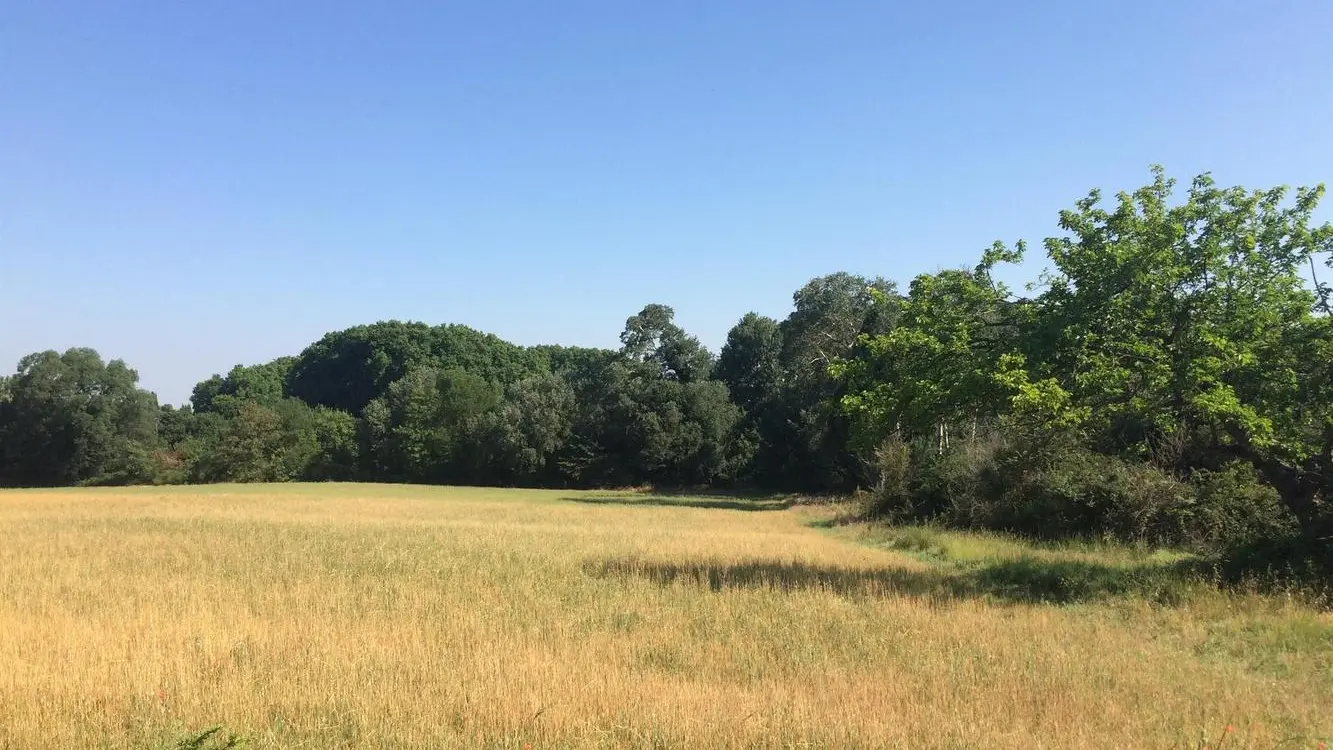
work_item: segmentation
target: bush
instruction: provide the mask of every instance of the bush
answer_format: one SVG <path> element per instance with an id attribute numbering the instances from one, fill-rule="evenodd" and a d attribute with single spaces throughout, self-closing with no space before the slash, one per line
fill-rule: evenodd
<path id="1" fill-rule="evenodd" d="M 1333 547 L 1324 540 L 1313 540 L 1302 535 L 1293 533 L 1285 537 L 1273 538 L 1257 538 L 1247 543 L 1229 546 L 1211 560 L 1213 571 L 1218 578 L 1233 584 L 1266 590 L 1280 590 L 1303 599 L 1321 608 L 1333 610 Z"/>
<path id="2" fill-rule="evenodd" d="M 988 526 L 990 503 L 1002 492 L 1003 484 L 997 465 L 997 458 L 1009 445 L 1008 437 L 998 432 L 988 432 L 974 439 L 961 441 L 941 453 L 932 445 L 920 446 L 911 485 L 921 514 L 927 517 L 939 517 L 951 524 L 967 528 Z"/>
<path id="3" fill-rule="evenodd" d="M 171 746 L 173 750 L 239 750 L 247 745 L 244 737 L 226 730 L 223 726 L 219 725 L 197 732 L 190 732 L 180 738 Z"/>
<path id="4" fill-rule="evenodd" d="M 1043 538 L 1107 536 L 1127 541 L 1168 544 L 1181 541 L 1179 514 L 1193 502 L 1192 488 L 1169 473 L 1148 464 L 1130 463 L 1082 448 L 1063 447 L 1055 460 L 1029 463 L 1002 456 L 999 470 L 1006 479 L 989 521 L 994 527 Z"/>
<path id="5" fill-rule="evenodd" d="M 864 510 L 867 517 L 899 521 L 915 517 L 916 509 L 910 486 L 912 471 L 911 451 L 908 445 L 896 436 L 891 436 L 875 450 L 872 468 L 875 484 Z"/>
<path id="6" fill-rule="evenodd" d="M 938 532 L 930 528 L 921 526 L 908 526 L 895 529 L 891 532 L 886 541 L 886 545 L 893 549 L 913 553 L 943 557 L 947 556 L 947 549 L 943 539 Z"/>
<path id="7" fill-rule="evenodd" d="M 1234 463 L 1216 471 L 1195 471 L 1188 481 L 1152 464 L 1126 460 L 1065 443 L 1040 456 L 1004 450 L 995 457 L 996 483 L 978 485 L 989 494 L 989 516 L 984 525 L 1044 538 L 1071 536 L 1107 536 L 1126 541 L 1181 546 L 1210 551 L 1263 539 L 1284 538 L 1295 532 L 1295 522 L 1273 488 L 1263 483 L 1248 464 Z"/>
<path id="8" fill-rule="evenodd" d="M 1187 480 L 1153 463 L 1125 459 L 1093 450 L 1072 434 L 1057 431 L 1020 438 L 999 428 L 955 443 L 941 453 L 936 442 L 909 445 L 894 436 L 879 447 L 872 463 L 877 482 L 864 507 L 868 516 L 896 521 L 931 521 L 964 528 L 985 528 L 1012 532 L 1035 538 L 1100 537 L 1157 545 L 1180 545 L 1212 553 L 1268 540 L 1289 538 L 1297 532 L 1296 522 L 1273 488 L 1263 482 L 1249 464 L 1233 463 L 1214 470 L 1195 470 Z"/>
<path id="9" fill-rule="evenodd" d="M 1279 540 L 1291 538 L 1298 532 L 1298 524 L 1274 488 L 1263 483 L 1252 466 L 1237 461 L 1217 471 L 1196 471 L 1191 479 L 1197 500 L 1182 516 L 1182 540 L 1199 546 L 1234 548 L 1251 546 L 1263 540 Z"/>

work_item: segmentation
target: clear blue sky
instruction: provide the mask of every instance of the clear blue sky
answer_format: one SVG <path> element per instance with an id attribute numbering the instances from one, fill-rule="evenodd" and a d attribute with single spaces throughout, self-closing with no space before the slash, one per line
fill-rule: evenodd
<path id="1" fill-rule="evenodd" d="M 918 272 L 971 263 L 994 239 L 1039 239 L 1054 232 L 1056 212 L 1096 185 L 1111 191 L 1141 185 L 1155 161 L 1182 179 L 1210 169 L 1221 182 L 1255 187 L 1333 181 L 1333 9 L 1328 2 L 1061 2 L 1018 4 L 991 2 L 351 2 L 303 1 L 79 2 L 9 0 L 0 10 L 0 363 L 6 373 L 25 352 L 82 345 L 128 361 L 166 402 L 179 402 L 210 373 L 297 352 L 326 331 L 389 318 L 464 323 L 523 344 L 613 345 L 625 318 L 650 301 L 673 305 L 679 322 L 715 350 L 743 312 L 785 316 L 792 292 L 811 277 L 840 269 L 907 281 Z"/>

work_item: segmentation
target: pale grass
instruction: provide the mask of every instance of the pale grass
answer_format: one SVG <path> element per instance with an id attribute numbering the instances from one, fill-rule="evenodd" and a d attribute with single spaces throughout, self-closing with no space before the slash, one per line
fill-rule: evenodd
<path id="1" fill-rule="evenodd" d="M 1333 732 L 1333 624 L 1325 615 L 1276 599 L 1219 595 L 1171 609 L 1128 600 L 1063 607 L 946 595 L 910 584 L 929 563 L 809 526 L 824 511 L 807 509 L 763 512 L 574 502 L 580 493 L 352 485 L 0 491 L 0 748 L 167 747 L 186 732 L 222 722 L 258 748 L 559 747 L 867 747 L 958 748 L 1191 747 L 1233 725 L 1226 747 L 1310 747 Z"/>

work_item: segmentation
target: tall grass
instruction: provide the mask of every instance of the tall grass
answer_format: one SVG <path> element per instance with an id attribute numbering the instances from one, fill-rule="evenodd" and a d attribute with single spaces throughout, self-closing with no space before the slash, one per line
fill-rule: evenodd
<path id="1" fill-rule="evenodd" d="M 900 547 L 812 527 L 832 511 L 761 502 L 739 507 L 684 498 L 659 504 L 607 494 L 349 485 L 2 492 L 0 500 L 0 747 L 168 748 L 221 725 L 253 747 L 692 747 L 707 746 L 940 747 L 1196 747 L 1229 724 L 1228 747 L 1312 747 L 1333 733 L 1333 623 L 1327 615 L 1281 598 L 1201 592 L 1164 604 L 1112 586 L 1053 603 L 1007 594 L 1005 581 L 986 582 L 987 559 L 1004 557 L 1001 538 L 919 533 Z M 1127 565 L 1110 552 L 1044 550 L 1031 559 L 1096 563 Z"/>

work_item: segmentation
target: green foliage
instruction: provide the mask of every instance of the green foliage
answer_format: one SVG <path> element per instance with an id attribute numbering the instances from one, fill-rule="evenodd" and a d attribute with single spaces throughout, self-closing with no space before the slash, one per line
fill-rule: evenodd
<path id="1" fill-rule="evenodd" d="M 913 444 L 913 488 L 903 505 L 918 512 L 1045 535 L 1103 533 L 1131 539 L 1208 545 L 1289 533 L 1293 519 L 1308 541 L 1333 539 L 1333 326 L 1324 285 L 1308 283 L 1303 274 L 1333 252 L 1333 228 L 1310 221 L 1324 188 L 1262 191 L 1217 187 L 1207 174 L 1195 179 L 1183 200 L 1172 201 L 1174 183 L 1156 168 L 1151 183 L 1104 206 L 1096 191 L 1059 216 L 1064 235 L 1044 242 L 1053 269 L 1043 277 L 1045 290 L 1035 299 L 1014 299 L 991 275 L 996 263 L 1019 261 L 1025 248 L 995 245 L 972 271 L 948 270 L 916 278 L 905 298 L 874 297 L 896 315 L 891 330 L 862 337 L 861 347 L 829 368 L 845 388 L 839 403 L 854 423 L 852 447 L 874 464 L 873 449 L 894 434 Z M 978 434 L 1000 425 L 1011 446 L 989 456 L 972 449 Z"/>
<path id="2" fill-rule="evenodd" d="M 615 359 L 619 355 L 613 350 L 583 347 L 567 347 L 555 345 L 544 345 L 531 348 L 536 356 L 547 363 L 549 371 L 568 377 L 573 373 L 586 372 L 599 363 Z"/>
<path id="3" fill-rule="evenodd" d="M 458 369 L 473 373 L 488 381 L 506 384 L 547 370 L 547 358 L 543 352 L 527 349 L 461 325 L 428 326 L 424 324 L 389 321 L 328 334 L 302 352 L 293 365 L 287 380 L 287 394 L 313 405 L 321 405 L 358 415 L 373 400 L 384 396 L 391 384 L 402 379 L 410 370 L 431 369 L 439 371 Z"/>
<path id="4" fill-rule="evenodd" d="M 1071 433 L 1056 434 L 1035 445 L 1028 431 L 991 431 L 977 438 L 958 442 L 940 453 L 931 441 L 921 441 L 911 447 L 891 439 L 877 454 L 884 476 L 891 477 L 872 493 L 873 514 L 900 521 L 931 520 L 961 527 L 1002 529 L 1034 538 L 1113 538 L 1129 542 L 1183 546 L 1204 551 L 1217 551 L 1258 540 L 1286 537 L 1295 533 L 1295 521 L 1271 487 L 1263 483 L 1248 464 L 1232 463 L 1219 470 L 1196 470 L 1187 482 L 1152 464 L 1126 460 L 1086 449 Z"/>
<path id="5" fill-rule="evenodd" d="M 1203 174 L 1181 196 L 1160 168 L 1148 184 L 1105 201 L 1096 190 L 1059 215 L 1060 234 L 1043 242 L 1050 267 L 1026 298 L 997 281 L 997 268 L 1023 260 L 1026 245 L 991 245 L 975 266 L 919 275 L 901 295 L 893 282 L 838 272 L 813 279 L 794 293 L 791 313 L 781 321 L 751 313 L 734 325 L 716 361 L 664 304 L 648 304 L 624 322 L 618 350 L 552 346 L 524 348 L 463 326 L 386 321 L 327 334 L 297 355 L 216 375 L 196 385 L 189 408 L 158 408 L 123 362 L 105 363 L 90 349 L 25 357 L 13 378 L 0 378 L 0 482 L 22 484 L 341 479 L 560 486 L 745 484 L 807 492 L 870 488 L 868 514 L 1053 536 L 1101 536 L 1212 549 L 1270 546 L 1333 556 L 1333 290 L 1312 275 L 1333 259 L 1333 226 L 1312 221 L 1324 188 L 1250 190 L 1220 187 Z"/>
<path id="6" fill-rule="evenodd" d="M 558 460 L 564 474 L 575 484 L 617 486 L 648 482 L 677 486 L 706 484 L 729 479 L 739 461 L 732 453 L 741 411 L 730 402 L 726 386 L 713 380 L 682 382 L 652 364 L 628 360 L 616 360 L 600 364 L 598 377 L 576 380 L 577 409 L 570 440 Z"/>
<path id="7" fill-rule="evenodd" d="M 951 424 L 995 417 L 1017 395 L 1022 401 L 1030 394 L 1021 387 L 1029 384 L 1012 370 L 1023 362 L 1013 353 L 1022 318 L 1004 286 L 991 280 L 990 263 L 999 258 L 1019 258 L 996 250 L 973 271 L 948 270 L 916 277 L 904 299 L 892 299 L 881 293 L 873 294 L 876 306 L 896 308 L 896 324 L 890 331 L 861 337 L 861 346 L 852 358 L 833 362 L 830 370 L 848 389 L 841 399 L 844 410 L 856 420 L 856 439 L 861 446 L 876 445 L 888 435 L 900 431 L 907 440 L 934 434 L 943 447 Z"/>
<path id="8" fill-rule="evenodd" d="M 813 279 L 793 295 L 794 311 L 781 323 L 782 359 L 784 367 L 793 379 L 824 380 L 829 364 L 852 353 L 861 335 L 879 333 L 892 329 L 897 313 L 892 303 L 896 296 L 896 285 L 880 278 L 870 279 L 842 272 Z"/>
<path id="9" fill-rule="evenodd" d="M 316 450 L 304 469 L 304 478 L 310 480 L 351 480 L 359 477 L 360 447 L 358 420 L 349 413 L 321 406 L 314 409 L 309 416 L 310 424 L 313 431 Z"/>
<path id="10" fill-rule="evenodd" d="M 371 470 L 400 481 L 423 482 L 470 482 L 482 468 L 477 436 L 483 431 L 482 417 L 499 405 L 501 387 L 461 368 L 441 371 L 429 367 L 411 371 L 390 385 L 384 396 L 369 403 L 364 414 L 367 441 L 366 450 L 371 463 Z"/>
<path id="11" fill-rule="evenodd" d="M 763 405 L 777 397 L 782 383 L 782 334 L 778 321 L 749 312 L 732 328 L 722 349 L 713 376 L 728 386 L 733 402 L 752 415 Z"/>
<path id="12" fill-rule="evenodd" d="M 1001 455 L 998 473 L 1000 489 L 990 510 L 989 526 L 1043 538 L 1111 536 L 1118 539 L 1156 544 L 1177 544 L 1184 541 L 1180 523 L 1194 499 L 1189 485 L 1158 468 L 1072 447 L 1040 465 L 1028 463 L 1017 454 Z"/>
<path id="13" fill-rule="evenodd" d="M 248 744 L 242 736 L 226 730 L 225 726 L 217 725 L 195 733 L 189 733 L 170 746 L 175 750 L 239 750 Z"/>
<path id="14" fill-rule="evenodd" d="M 1004 478 L 1000 475 L 1001 459 L 1012 451 L 1014 434 L 997 430 L 984 430 L 975 437 L 955 442 L 941 452 L 935 440 L 921 439 L 912 445 L 910 478 L 908 482 L 918 517 L 942 520 L 963 528 L 985 528 L 993 523 L 992 505 L 1003 488 Z M 1030 448 L 1032 443 L 1022 443 Z"/>
<path id="15" fill-rule="evenodd" d="M 687 334 L 673 322 L 674 312 L 671 307 L 659 304 L 649 304 L 639 313 L 629 318 L 621 335 L 622 353 L 625 357 L 657 369 L 662 377 L 684 383 L 696 382 L 707 378 L 712 368 L 712 357 L 696 338 Z"/>
<path id="16" fill-rule="evenodd" d="M 199 481 L 264 482 L 281 482 L 302 478 L 320 451 L 313 409 L 296 399 L 285 399 L 269 405 L 253 401 L 235 401 L 230 403 L 220 429 L 211 436 L 214 440 L 204 445 L 194 465 L 194 478 Z"/>
<path id="17" fill-rule="evenodd" d="M 533 485 L 556 483 L 560 480 L 556 458 L 571 437 L 577 404 L 574 390 L 567 380 L 556 374 L 535 376 L 515 383 L 506 389 L 503 401 L 489 413 L 480 440 L 490 452 L 488 469 L 492 480 L 502 484 Z"/>
<path id="18" fill-rule="evenodd" d="M 749 314 L 732 329 L 715 374 L 732 389 L 733 401 L 745 411 L 737 439 L 738 475 L 760 486 L 811 491 L 847 490 L 868 479 L 864 465 L 848 448 L 849 421 L 836 405 L 844 387 L 828 374 L 828 363 L 853 355 L 863 334 L 879 334 L 892 328 L 896 314 L 894 285 L 882 279 L 869 279 L 844 272 L 813 279 L 793 295 L 793 312 L 774 328 L 770 320 Z M 876 294 L 885 298 L 886 304 L 875 304 Z"/>
<path id="19" fill-rule="evenodd" d="M 1294 537 L 1298 530 L 1297 520 L 1282 502 L 1277 490 L 1262 481 L 1261 476 L 1250 464 L 1235 461 L 1218 470 L 1200 469 L 1190 478 L 1197 498 L 1182 520 L 1182 535 L 1187 541 L 1206 544 L 1213 547 L 1238 548 L 1254 545 L 1264 540 L 1282 540 Z"/>
<path id="20" fill-rule="evenodd" d="M 178 408 L 169 404 L 165 404 L 160 407 L 158 419 L 158 434 L 161 444 L 169 448 L 175 448 L 184 442 L 192 435 L 197 416 L 193 409 L 188 405 Z"/>
<path id="21" fill-rule="evenodd" d="M 917 497 L 911 485 L 912 473 L 911 447 L 896 435 L 888 437 L 876 450 L 874 456 L 875 484 L 869 495 L 870 501 L 865 511 L 869 517 L 889 520 L 914 518 L 917 513 L 916 503 Z"/>
<path id="22" fill-rule="evenodd" d="M 224 410 L 228 402 L 239 400 L 253 401 L 270 404 L 280 401 L 284 396 L 286 379 L 296 361 L 294 357 L 282 357 L 263 365 L 249 366 L 237 365 L 224 377 L 215 374 L 208 379 L 196 385 L 191 398 L 191 405 L 196 413 Z"/>
<path id="23" fill-rule="evenodd" d="M 1259 191 L 1218 187 L 1206 174 L 1195 179 L 1183 203 L 1170 204 L 1174 184 L 1158 167 L 1152 183 L 1132 193 L 1119 193 L 1111 210 L 1103 209 L 1097 191 L 1060 216 L 1068 236 L 1047 240 L 1046 247 L 1055 267 L 1040 303 L 1049 330 L 1062 331 L 1047 354 L 1059 379 L 1077 402 L 1088 406 L 1094 439 L 1107 450 L 1145 457 L 1154 445 L 1184 438 L 1188 443 L 1181 457 L 1189 465 L 1234 455 L 1258 467 L 1310 534 L 1325 529 L 1333 450 L 1333 406 L 1328 355 L 1332 352 L 1330 320 L 1303 278 L 1305 269 L 1333 250 L 1333 225 L 1311 226 L 1311 217 L 1324 188 L 1300 189 L 1290 204 L 1285 187 Z"/>
<path id="24" fill-rule="evenodd" d="M 97 482 L 115 483 L 144 481 L 149 473 L 147 457 L 157 439 L 158 406 L 154 395 L 137 387 L 138 374 L 119 359 L 105 363 L 95 350 L 75 348 L 60 354 L 52 350 L 30 355 L 19 361 L 16 375 L 7 381 L 7 399 L 0 403 L 0 481 L 22 485 L 52 485 Z"/>

